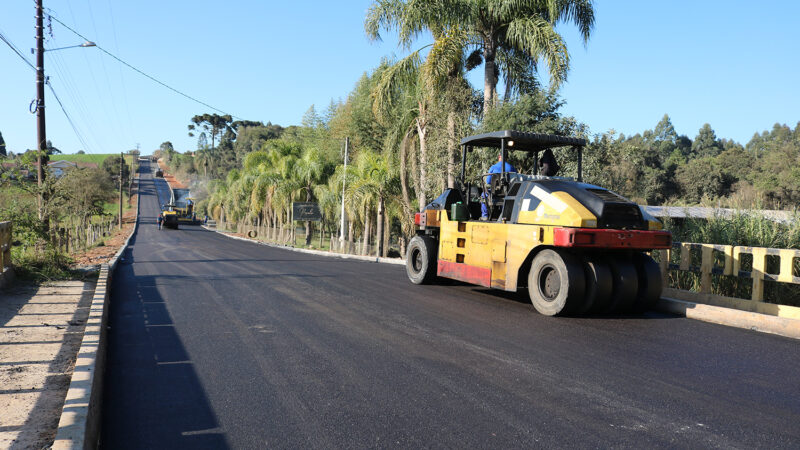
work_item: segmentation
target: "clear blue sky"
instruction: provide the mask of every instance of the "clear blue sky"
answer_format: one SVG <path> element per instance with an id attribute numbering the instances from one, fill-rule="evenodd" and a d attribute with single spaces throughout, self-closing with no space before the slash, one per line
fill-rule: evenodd
<path id="1" fill-rule="evenodd" d="M 593 134 L 613 129 L 630 135 L 653 127 L 668 112 L 678 133 L 694 137 L 705 121 L 711 124 L 718 136 L 746 143 L 754 133 L 769 129 L 777 122 L 795 126 L 800 119 L 800 100 L 797 20 L 800 4 L 793 2 L 676 1 L 672 2 L 596 1 L 596 27 L 587 46 L 583 46 L 574 27 L 561 26 L 572 56 L 571 73 L 560 93 L 567 103 L 562 112 L 588 124 Z M 226 2 L 184 1 L 44 0 L 55 16 L 110 52 L 169 85 L 235 116 L 283 125 L 299 124 L 303 114 L 313 103 L 321 111 L 334 99 L 345 98 L 363 72 L 376 68 L 382 57 L 403 54 L 390 33 L 382 44 L 367 41 L 362 22 L 370 0 L 272 2 L 232 0 Z M 81 143 L 48 89 L 47 98 L 48 139 L 68 154 L 84 148 L 88 153 L 118 152 L 140 145 L 145 154 L 170 139 L 180 151 L 194 149 L 197 141 L 187 136 L 186 126 L 193 115 L 212 111 L 161 87 L 92 48 L 73 48 L 46 54 L 45 70 L 82 137 Z M 0 129 L 10 151 L 19 152 L 36 145 L 36 122 L 27 107 L 35 95 L 34 72 L 0 41 Z M 33 62 L 34 12 L 33 1 L 4 2 L 0 31 Z M 81 39 L 53 21 L 54 37 L 45 44 L 49 49 L 81 43 Z M 478 70 L 470 79 L 481 83 Z"/>

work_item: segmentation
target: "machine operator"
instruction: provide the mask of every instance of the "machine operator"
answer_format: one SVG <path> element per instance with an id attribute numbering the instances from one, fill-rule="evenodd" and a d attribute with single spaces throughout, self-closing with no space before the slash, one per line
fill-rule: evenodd
<path id="1" fill-rule="evenodd" d="M 488 169 L 488 174 L 502 173 L 503 169 L 502 154 L 498 154 L 498 161 Z M 481 220 L 487 220 L 489 213 L 488 208 L 485 202 L 481 202 Z M 504 172 L 508 172 L 517 173 L 516 169 L 509 163 L 505 161 Z M 485 180 L 487 184 L 491 184 L 491 176 L 487 176 Z M 485 192 L 482 197 L 486 196 Z"/>

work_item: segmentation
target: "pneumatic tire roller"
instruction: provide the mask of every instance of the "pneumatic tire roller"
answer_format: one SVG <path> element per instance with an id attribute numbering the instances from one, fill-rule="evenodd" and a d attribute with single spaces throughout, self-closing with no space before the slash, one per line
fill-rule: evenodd
<path id="1" fill-rule="evenodd" d="M 447 190 L 414 216 L 417 233 L 408 244 L 406 263 L 408 278 L 415 284 L 430 283 L 441 277 L 508 291 L 526 287 L 535 310 L 545 315 L 620 313 L 642 311 L 652 308 L 662 293 L 662 278 L 659 266 L 648 254 L 651 250 L 671 248 L 672 234 L 662 230 L 662 224 L 636 204 L 604 188 L 582 182 L 582 151 L 587 142 L 583 139 L 512 131 L 500 131 L 464 138 L 461 143 L 463 150 L 460 187 Z M 551 147 L 573 147 L 578 160 L 577 179 L 541 176 L 534 171 L 529 175 L 514 173 L 482 174 L 472 182 L 466 182 L 466 155 L 475 147 L 499 148 L 503 168 L 509 150 L 531 152 L 537 169 L 538 153 Z M 488 174 L 492 178 L 488 184 L 483 182 Z"/>

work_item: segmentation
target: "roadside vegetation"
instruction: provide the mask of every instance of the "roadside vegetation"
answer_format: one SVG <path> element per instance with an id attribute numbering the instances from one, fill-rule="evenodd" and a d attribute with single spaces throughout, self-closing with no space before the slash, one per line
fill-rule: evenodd
<path id="1" fill-rule="evenodd" d="M 119 153 L 98 154 L 75 153 L 77 154 L 55 154 L 50 156 L 50 161 L 57 161 L 62 160 L 79 163 L 90 163 L 95 164 L 99 167 L 102 167 L 104 162 L 109 158 L 119 157 Z M 130 154 L 125 155 L 125 159 L 128 165 L 136 164 L 136 155 Z"/>
<path id="2" fill-rule="evenodd" d="M 75 274 L 70 271 L 71 255 L 92 246 L 103 245 L 103 234 L 108 233 L 118 213 L 118 192 L 120 155 L 90 155 L 100 162 L 98 166 L 67 169 L 60 177 L 47 169 L 41 188 L 36 182 L 36 151 L 29 151 L 19 155 L 6 155 L 0 175 L 0 221 L 13 221 L 12 259 L 17 273 L 21 278 L 37 281 L 72 278 Z M 134 156 L 129 154 L 123 167 L 124 207 L 130 208 L 130 183 L 132 170 L 129 163 L 133 161 Z M 40 208 L 37 199 L 40 194 L 43 200 Z M 54 155 L 45 155 L 45 160 Z"/>
<path id="3" fill-rule="evenodd" d="M 800 214 L 795 213 L 790 223 L 779 223 L 760 216 L 741 213 L 729 218 L 716 217 L 709 220 L 691 219 L 665 222 L 666 228 L 672 231 L 675 241 L 741 246 L 795 249 L 800 249 Z M 741 298 L 750 298 L 752 291 L 752 279 L 735 276 L 716 275 L 712 276 L 712 293 L 719 295 Z M 764 286 L 764 302 L 774 303 L 800 307 L 800 286 L 796 285 L 766 280 Z M 671 272 L 669 282 L 670 287 L 696 291 L 700 289 L 700 275 L 692 272 Z M 780 259 L 768 256 L 766 262 L 766 273 L 778 274 L 780 270 Z M 741 262 L 743 271 L 751 271 L 753 266 L 753 256 L 743 255 Z M 792 265 L 792 270 L 795 277 L 800 276 L 800 258 L 794 258 Z M 691 256 L 691 265 L 700 266 L 700 251 L 692 251 Z M 724 262 L 720 253 L 716 258 L 715 265 L 722 268 Z M 677 253 L 670 262 L 677 264 Z"/>
<path id="4" fill-rule="evenodd" d="M 291 225 L 291 202 L 307 201 L 320 203 L 323 222 L 303 224 L 306 246 L 321 232 L 338 234 L 343 196 L 345 208 L 345 237 L 350 247 L 357 243 L 385 257 L 392 248 L 401 252 L 413 232 L 412 216 L 446 188 L 455 184 L 460 172 L 459 140 L 471 134 L 504 129 L 584 137 L 590 142 L 584 153 L 585 181 L 604 186 L 641 204 L 722 206 L 743 209 L 794 209 L 800 200 L 800 125 L 777 124 L 770 130 L 758 132 L 745 144 L 718 137 L 709 123 L 702 126 L 693 136 L 677 134 L 667 113 L 650 129 L 627 137 L 612 130 L 594 133 L 577 118 L 564 115 L 558 89 L 569 73 L 569 53 L 562 33 L 575 33 L 589 44 L 596 23 L 591 1 L 515 3 L 496 9 L 493 2 L 458 1 L 443 3 L 414 0 L 374 0 L 364 19 L 367 38 L 377 40 L 386 32 L 397 32 L 407 56 L 401 59 L 386 57 L 363 73 L 347 96 L 322 107 L 311 105 L 299 126 L 288 127 L 211 113 L 198 114 L 187 121 L 187 134 L 198 139 L 196 149 L 181 152 L 167 140 L 155 152 L 179 179 L 189 181 L 200 211 L 233 228 L 240 224 L 283 230 Z M 676 233 L 676 239 L 716 243 L 747 242 L 752 245 L 797 248 L 797 237 L 780 240 L 775 236 L 788 236 L 782 225 L 769 222 L 747 225 L 687 221 Z M 479 148 L 468 156 L 468 178 L 485 172 L 497 157 Z M 561 175 L 572 176 L 577 169 L 566 150 L 555 154 L 562 166 Z M 512 152 L 510 161 L 519 171 L 530 172 L 534 162 Z M 467 81 L 468 73 L 479 70 L 483 83 L 478 89 Z M 348 161 L 344 166 L 346 138 Z"/>
<path id="5" fill-rule="evenodd" d="M 386 30 L 396 31 L 409 56 L 399 60 L 386 58 L 362 75 L 346 98 L 332 102 L 321 110 L 311 105 L 300 126 L 284 127 L 211 114 L 195 115 L 188 124 L 189 134 L 198 138 L 196 150 L 180 153 L 167 141 L 157 151 L 181 180 L 190 180 L 202 211 L 234 228 L 238 223 L 281 230 L 289 226 L 291 202 L 318 201 L 324 216 L 322 223 L 308 225 L 307 242 L 312 242 L 314 229 L 337 233 L 344 197 L 348 243 L 366 242 L 384 256 L 392 245 L 401 250 L 413 231 L 412 216 L 448 186 L 454 186 L 460 170 L 459 139 L 470 134 L 504 129 L 585 137 L 591 142 L 584 154 L 585 180 L 609 188 L 641 204 L 718 206 L 736 208 L 793 209 L 800 199 L 800 128 L 777 124 L 772 129 L 757 134 L 745 145 L 717 136 L 707 123 L 694 136 L 678 135 L 667 113 L 652 128 L 628 137 L 610 130 L 596 135 L 576 118 L 562 115 L 558 88 L 569 71 L 569 53 L 556 26 L 569 23 L 585 42 L 591 38 L 595 18 L 590 2 L 565 1 L 550 9 L 520 4 L 497 10 L 467 0 L 454 2 L 466 8 L 441 10 L 439 4 L 431 2 L 376 0 L 367 13 L 364 26 L 370 39 L 379 39 Z M 496 157 L 479 150 L 469 155 L 468 177 L 484 173 Z M 725 239 L 690 221 L 691 238 Z M 555 152 L 562 165 L 562 176 L 575 174 L 574 161 L 564 152 Z M 467 72 L 483 69 L 483 89 L 476 89 L 466 81 Z M 534 162 L 512 153 L 511 162 L 519 171 L 530 171 Z M 754 245 L 772 245 L 766 234 L 752 236 Z M 423 33 L 431 34 L 433 42 L 424 46 L 416 38 Z M 349 138 L 347 169 L 344 165 L 345 138 Z M 780 229 L 776 223 L 763 226 Z"/>

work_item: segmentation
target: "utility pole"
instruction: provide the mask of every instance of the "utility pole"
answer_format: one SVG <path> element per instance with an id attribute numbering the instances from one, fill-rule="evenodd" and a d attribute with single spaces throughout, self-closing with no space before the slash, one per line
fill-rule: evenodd
<path id="1" fill-rule="evenodd" d="M 37 159 L 38 165 L 37 169 L 38 201 L 38 219 L 44 220 L 42 187 L 44 175 L 42 156 L 46 150 L 45 104 L 45 95 L 44 54 L 43 39 L 44 41 L 43 10 L 42 0 L 36 0 L 36 27 L 36 84 L 37 92 L 36 105 L 37 127 Z"/>
<path id="2" fill-rule="evenodd" d="M 118 223 L 120 230 L 122 227 L 123 202 L 123 172 L 124 156 L 123 152 L 120 152 L 120 157 L 119 180 L 119 218 Z"/>
<path id="3" fill-rule="evenodd" d="M 343 178 L 342 203 L 341 208 L 341 219 L 340 242 L 343 243 L 344 241 L 345 227 L 345 196 L 346 178 L 346 174 L 348 155 L 348 149 L 349 139 L 347 136 L 345 140 L 344 165 Z"/>

